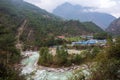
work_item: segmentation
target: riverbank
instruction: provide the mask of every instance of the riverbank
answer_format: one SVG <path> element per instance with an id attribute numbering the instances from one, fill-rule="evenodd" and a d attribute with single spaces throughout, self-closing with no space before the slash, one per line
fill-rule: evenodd
<path id="1" fill-rule="evenodd" d="M 41 66 L 37 64 L 37 62 L 39 58 L 39 53 L 36 51 L 24 51 L 26 52 L 22 52 L 23 57 L 24 56 L 28 56 L 22 60 L 21 65 L 24 65 L 20 68 L 22 69 L 21 75 L 22 74 L 26 76 L 27 80 L 32 80 L 30 79 L 35 80 L 68 80 L 68 77 L 73 75 L 73 72 L 77 70 L 82 70 L 84 74 L 88 74 L 87 75 L 89 74 L 89 70 L 87 65 L 86 64 L 80 65 L 82 66 L 74 65 L 73 65 L 69 67 L 67 67 L 53 68 Z"/>
<path id="2" fill-rule="evenodd" d="M 55 68 L 42 66 L 37 64 L 38 60 L 37 58 L 35 62 L 33 65 L 30 66 L 37 66 L 37 68 L 42 70 L 46 70 L 50 72 L 52 71 L 55 72 L 60 72 L 71 71 L 77 69 L 79 69 L 79 65 L 74 65 L 74 64 L 71 66 L 67 67 L 63 67 Z M 29 58 L 37 54 L 37 57 L 39 55 L 40 56 L 38 52 L 39 51 L 33 51 L 35 52 L 29 51 L 24 51 L 26 52 L 22 52 L 22 54 L 24 58 L 22 61 L 22 66 L 26 66 L 28 64 L 26 63 L 30 63 L 27 61 L 31 59 Z M 32 60 L 33 60 L 33 59 L 32 58 Z"/>

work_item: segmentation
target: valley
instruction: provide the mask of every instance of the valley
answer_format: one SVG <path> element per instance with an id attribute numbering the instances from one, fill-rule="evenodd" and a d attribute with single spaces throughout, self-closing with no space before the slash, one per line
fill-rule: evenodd
<path id="1" fill-rule="evenodd" d="M 120 36 L 119 38 L 120 32 L 120 18 L 117 18 L 112 15 L 107 13 L 95 12 L 91 12 L 92 7 L 85 7 L 81 5 L 74 5 L 68 2 L 61 4 L 54 9 L 53 12 L 48 12 L 41 8 L 30 3 L 26 2 L 26 0 L 0 0 L 0 80 L 120 80 Z"/>

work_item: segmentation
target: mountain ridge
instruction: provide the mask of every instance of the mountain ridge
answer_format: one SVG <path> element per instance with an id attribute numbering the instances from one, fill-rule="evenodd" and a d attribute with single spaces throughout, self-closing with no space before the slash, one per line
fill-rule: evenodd
<path id="1" fill-rule="evenodd" d="M 118 36 L 119 35 L 120 37 L 120 16 L 119 18 L 115 20 L 112 22 L 111 23 L 107 29 L 105 30 L 108 32 L 114 35 Z"/>
<path id="2" fill-rule="evenodd" d="M 69 20 L 62 20 L 61 18 L 57 17 L 52 14 L 48 13 L 48 12 L 33 5 L 29 3 L 22 1 L 24 0 L 17 1 L 19 0 L 1 0 L 0 3 L 0 22 L 0 26 L 3 26 L 7 28 L 12 31 L 13 35 L 17 36 L 18 31 L 17 31 L 22 23 L 24 23 L 24 20 L 27 20 L 27 24 L 26 22 L 24 30 L 22 33 L 19 37 L 20 41 L 24 43 L 24 46 L 31 46 L 29 45 L 36 46 L 50 46 L 51 44 L 55 44 L 54 39 L 55 37 L 60 35 L 69 36 L 77 36 L 83 34 L 87 34 L 85 35 L 92 33 L 96 33 L 96 32 L 89 29 L 82 23 L 76 20 L 73 21 Z M 99 31 L 99 30 L 102 31 L 98 26 L 96 31 L 100 32 Z M 94 27 L 96 27 L 95 25 L 91 23 Z"/>
<path id="3" fill-rule="evenodd" d="M 93 22 L 99 26 L 103 29 L 106 29 L 111 22 L 115 19 L 117 19 L 115 17 L 111 15 L 106 13 L 94 12 L 88 11 L 93 8 L 91 7 L 83 7 L 80 5 L 73 5 L 67 2 L 66 3 L 62 3 L 64 4 L 58 6 L 58 7 L 53 10 L 53 14 L 57 15 L 58 16 L 68 19 L 72 19 L 79 20 L 82 22 L 88 21 L 92 21 Z"/>

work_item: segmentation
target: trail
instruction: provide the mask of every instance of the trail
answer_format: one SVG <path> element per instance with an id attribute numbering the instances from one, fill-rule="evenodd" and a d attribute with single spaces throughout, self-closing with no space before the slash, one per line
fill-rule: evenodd
<path id="1" fill-rule="evenodd" d="M 33 31 L 31 30 L 30 30 L 27 37 L 27 42 L 29 38 Z"/>
<path id="2" fill-rule="evenodd" d="M 21 36 L 25 28 L 26 22 L 27 24 L 27 20 L 24 20 L 24 21 L 18 29 L 18 32 L 16 37 L 17 41 L 16 40 L 17 44 L 16 42 L 16 48 L 20 50 L 22 53 L 22 48 L 23 44 L 22 43 L 20 40 L 20 36 Z"/>

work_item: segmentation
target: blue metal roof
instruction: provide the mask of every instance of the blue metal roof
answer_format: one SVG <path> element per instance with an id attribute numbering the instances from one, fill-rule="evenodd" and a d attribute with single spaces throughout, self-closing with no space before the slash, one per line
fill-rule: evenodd
<path id="1" fill-rule="evenodd" d="M 73 44 L 80 44 L 84 45 L 91 44 L 96 44 L 97 41 L 95 40 L 89 40 L 85 41 L 73 42 Z"/>

